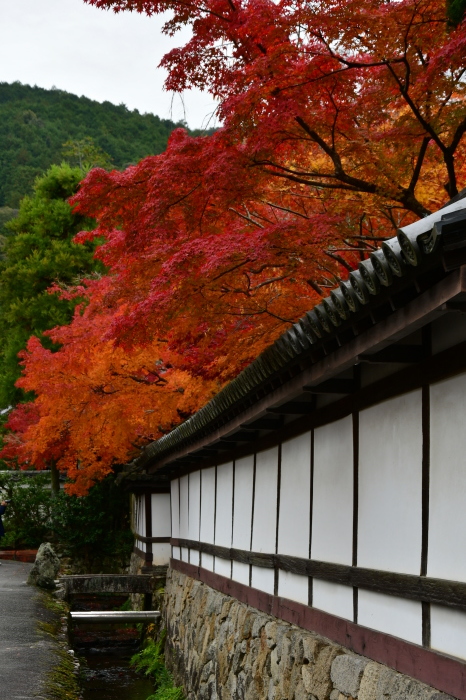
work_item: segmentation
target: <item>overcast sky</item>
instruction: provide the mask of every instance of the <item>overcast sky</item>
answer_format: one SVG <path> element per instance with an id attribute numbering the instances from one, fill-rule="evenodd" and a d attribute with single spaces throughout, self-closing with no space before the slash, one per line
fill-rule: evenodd
<path id="1" fill-rule="evenodd" d="M 85 5 L 83 0 L 0 0 L 0 82 L 20 82 L 47 88 L 56 87 L 78 95 L 83 95 L 101 102 L 107 100 L 116 104 L 125 103 L 128 108 L 157 114 L 162 118 L 185 119 L 191 128 L 214 125 L 214 121 L 209 121 L 215 108 L 214 103 L 209 96 L 197 91 L 185 92 L 182 99 L 163 90 L 165 71 L 157 67 L 162 56 L 171 48 L 183 44 L 182 34 L 170 39 L 161 33 L 162 20 L 159 16 L 150 18 L 132 13 L 116 14 Z"/>

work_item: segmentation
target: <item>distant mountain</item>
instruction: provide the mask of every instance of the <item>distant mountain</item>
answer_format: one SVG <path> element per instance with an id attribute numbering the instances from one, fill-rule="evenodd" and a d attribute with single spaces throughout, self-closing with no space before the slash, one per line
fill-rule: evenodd
<path id="1" fill-rule="evenodd" d="M 91 138 L 97 147 L 108 154 L 116 168 L 122 168 L 131 163 L 135 163 L 145 156 L 161 153 L 165 149 L 169 135 L 179 125 L 151 114 L 141 114 L 136 110 L 131 111 L 124 105 L 117 106 L 107 101 L 101 104 L 85 97 L 80 97 L 58 89 L 47 90 L 18 83 L 0 83 L 0 207 L 17 208 L 21 198 L 31 192 L 34 180 L 52 164 L 61 162 L 63 144 L 68 141 Z"/>

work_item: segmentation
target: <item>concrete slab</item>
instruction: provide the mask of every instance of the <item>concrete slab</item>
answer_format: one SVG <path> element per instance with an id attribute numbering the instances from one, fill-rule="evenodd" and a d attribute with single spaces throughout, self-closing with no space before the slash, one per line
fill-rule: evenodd
<path id="1" fill-rule="evenodd" d="M 3 560 L 0 567 L 0 697 L 10 700 L 38 700 L 43 698 L 43 684 L 47 671 L 51 668 L 53 661 L 53 650 L 51 642 L 39 632 L 36 621 L 47 618 L 39 600 L 39 594 L 35 588 L 27 586 L 26 580 L 32 564 Z"/>

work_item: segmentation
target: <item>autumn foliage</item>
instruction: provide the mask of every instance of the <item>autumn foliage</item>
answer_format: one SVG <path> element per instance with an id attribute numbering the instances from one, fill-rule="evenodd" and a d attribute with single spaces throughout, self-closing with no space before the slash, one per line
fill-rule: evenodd
<path id="1" fill-rule="evenodd" d="M 91 171 L 72 201 L 78 212 L 97 219 L 97 230 L 77 236 L 81 242 L 93 237 L 104 239 L 97 254 L 109 269 L 109 277 L 85 283 L 88 305 L 76 314 L 72 326 L 54 329 L 52 339 L 63 344 L 59 353 L 47 353 L 37 341 L 29 344 L 21 386 L 36 393 L 35 409 L 39 416 L 21 435 L 21 460 L 53 459 L 79 481 L 78 491 L 191 413 L 318 300 L 324 292 L 395 229 L 437 209 L 466 185 L 466 21 L 453 26 L 439 0 L 333 0 L 315 3 L 220 0 L 87 0 L 91 5 L 116 11 L 133 10 L 151 15 L 170 9 L 173 17 L 165 27 L 170 34 L 186 23 L 192 25 L 192 40 L 166 55 L 161 64 L 168 69 L 167 89 L 182 90 L 201 86 L 217 98 L 222 127 L 209 137 L 190 138 L 183 130 L 174 131 L 164 154 L 148 158 L 122 172 Z"/>

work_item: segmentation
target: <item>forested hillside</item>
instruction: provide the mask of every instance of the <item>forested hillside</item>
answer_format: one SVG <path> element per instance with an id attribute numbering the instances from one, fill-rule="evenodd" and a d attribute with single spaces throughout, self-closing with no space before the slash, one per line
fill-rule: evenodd
<path id="1" fill-rule="evenodd" d="M 140 114 L 137 110 L 131 111 L 124 105 L 117 106 L 107 102 L 101 103 L 56 89 L 48 90 L 17 83 L 0 83 L 0 207 L 17 207 L 21 198 L 26 194 L 31 194 L 35 178 L 43 173 L 51 164 L 61 162 L 63 155 L 63 143 L 90 137 L 96 145 L 110 156 L 114 167 L 119 168 L 137 162 L 145 156 L 164 152 L 169 134 L 177 125 L 169 120 L 163 120 L 152 114 Z"/>

